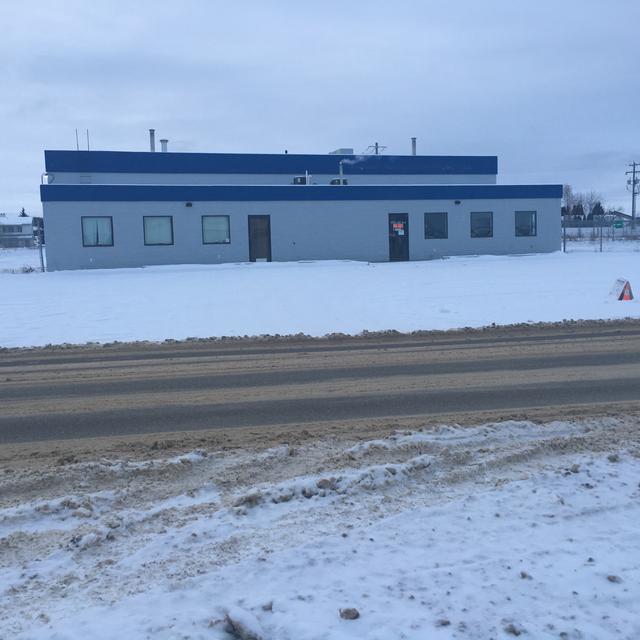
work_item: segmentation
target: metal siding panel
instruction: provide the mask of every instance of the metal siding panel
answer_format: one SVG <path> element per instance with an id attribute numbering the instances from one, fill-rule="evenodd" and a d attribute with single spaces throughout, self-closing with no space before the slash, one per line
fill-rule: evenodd
<path id="1" fill-rule="evenodd" d="M 94 173 L 107 172 L 126 173 L 199 173 L 262 174 L 266 173 L 300 175 L 306 173 L 337 174 L 340 160 L 345 160 L 345 173 L 353 175 L 366 174 L 408 174 L 412 175 L 431 174 L 497 174 L 497 156 L 412 156 L 372 155 L 288 154 L 186 153 L 44 150 L 46 172 L 65 172 Z"/>
<path id="2" fill-rule="evenodd" d="M 292 185 L 292 174 L 282 174 L 264 173 L 260 174 L 172 173 L 119 173 L 103 172 L 91 174 L 93 184 L 144 185 L 230 185 Z M 413 175 L 409 174 L 359 175 L 348 174 L 348 182 L 350 186 L 376 184 L 381 185 L 404 184 L 410 185 L 423 184 L 496 184 L 496 176 L 491 174 Z M 59 171 L 49 174 L 53 179 L 47 183 L 58 185 L 72 185 L 81 184 L 80 173 Z M 328 185 L 331 179 L 335 178 L 335 173 L 327 174 L 314 173 L 313 178 L 313 185 Z"/>
<path id="3" fill-rule="evenodd" d="M 190 208 L 176 202 L 48 202 L 44 204 L 47 233 L 47 257 L 50 270 L 63 269 L 135 267 L 154 264 L 193 264 L 243 262 L 249 258 L 247 215 L 271 215 L 272 257 L 273 261 L 344 259 L 370 261 L 388 261 L 388 213 L 398 211 L 409 212 L 411 260 L 419 260 L 456 255 L 548 252 L 560 250 L 560 197 L 555 199 L 500 200 L 463 202 L 456 206 L 449 200 L 405 201 L 400 208 L 392 202 L 361 201 L 308 202 L 194 202 Z M 82 248 L 80 215 L 106 215 L 113 216 L 115 247 Z M 174 215 L 175 245 L 147 247 L 143 244 L 142 219 L 144 215 Z M 229 215 L 232 241 L 230 245 L 202 245 L 201 215 Z M 423 232 L 425 210 L 449 211 L 449 239 L 444 241 L 425 240 Z M 481 209 L 494 211 L 494 239 L 471 239 L 469 231 L 469 211 Z M 534 238 L 518 238 L 514 237 L 513 218 L 516 209 L 538 210 L 538 235 Z"/>

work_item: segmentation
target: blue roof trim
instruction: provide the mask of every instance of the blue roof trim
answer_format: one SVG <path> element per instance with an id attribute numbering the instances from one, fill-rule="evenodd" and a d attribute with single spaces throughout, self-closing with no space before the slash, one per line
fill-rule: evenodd
<path id="1" fill-rule="evenodd" d="M 516 199 L 562 198 L 562 185 L 383 185 L 349 186 L 266 186 L 222 185 L 212 186 L 168 185 L 41 185 L 41 198 L 42 202 L 93 201 L 145 202 L 158 201 L 277 201 L 398 200 Z"/>
<path id="2" fill-rule="evenodd" d="M 497 175 L 497 156 L 436 156 L 346 155 L 260 154 L 129 152 L 95 151 L 71 151 L 45 150 L 45 167 L 47 172 L 109 173 L 153 173 L 276 174 L 303 175 L 307 170 L 312 174 L 338 174 L 340 160 L 344 160 L 343 168 L 346 175 L 370 175 L 374 174 L 395 175 Z"/>

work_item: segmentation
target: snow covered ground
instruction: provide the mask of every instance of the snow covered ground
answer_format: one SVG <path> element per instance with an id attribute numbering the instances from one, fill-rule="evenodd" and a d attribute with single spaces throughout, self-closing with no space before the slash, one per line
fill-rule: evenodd
<path id="1" fill-rule="evenodd" d="M 229 639 L 233 637 L 287 640 L 323 639 L 504 638 L 512 637 L 585 639 L 634 638 L 640 636 L 640 485 L 640 437 L 638 417 L 538 424 L 518 422 L 403 432 L 365 442 L 329 436 L 263 450 L 231 450 L 206 445 L 190 453 L 163 452 L 163 442 L 153 444 L 145 457 L 68 456 L 39 461 L 30 456 L 20 467 L 7 458 L 0 499 L 0 637 L 44 639 Z M 339 610 L 356 609 L 357 619 L 342 618 Z"/>
<path id="2" fill-rule="evenodd" d="M 613 240 L 605 238 L 603 239 L 602 252 L 640 252 L 640 240 L 635 240 L 617 239 Z M 567 241 L 567 252 L 585 251 L 588 252 L 600 252 L 600 245 L 599 238 L 593 238 L 589 237 L 578 238 L 569 238 Z"/>
<path id="3" fill-rule="evenodd" d="M 177 339 L 207 337 L 302 333 L 317 336 L 338 332 L 352 334 L 393 329 L 401 332 L 573 319 L 600 319 L 640 317 L 640 302 L 619 302 L 608 295 L 615 280 L 623 276 L 640 294 L 640 252 L 633 249 L 606 253 L 578 252 L 541 255 L 462 257 L 424 262 L 396 263 L 327 262 L 172 266 L 134 269 L 30 273 L 7 273 L 9 258 L 5 257 L 5 273 L 0 265 L 0 346 L 8 347 L 68 343 Z M 20 267 L 25 258 L 13 254 L 14 266 Z M 29 251 L 31 262 L 37 259 L 37 252 Z"/>
<path id="4" fill-rule="evenodd" d="M 40 270 L 40 258 L 38 249 L 20 248 L 10 249 L 0 248 L 0 274 L 5 273 L 18 273 L 31 272 L 35 270 Z"/>

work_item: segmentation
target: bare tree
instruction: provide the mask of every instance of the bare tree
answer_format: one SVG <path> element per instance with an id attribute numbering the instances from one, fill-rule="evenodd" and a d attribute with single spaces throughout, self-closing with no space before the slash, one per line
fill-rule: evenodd
<path id="1" fill-rule="evenodd" d="M 603 198 L 601 194 L 593 190 L 584 193 L 584 201 L 583 203 L 586 215 L 591 218 L 593 215 L 594 208 L 596 204 L 602 204 Z"/>
<path id="2" fill-rule="evenodd" d="M 591 190 L 587 192 L 575 192 L 570 184 L 563 185 L 562 208 L 563 214 L 573 218 L 584 219 L 592 217 L 594 208 L 598 203 L 604 207 L 604 200 L 601 194 L 595 190 Z"/>
<path id="3" fill-rule="evenodd" d="M 566 183 L 563 187 L 562 203 L 563 211 L 568 215 L 570 214 L 575 203 L 575 198 L 572 186 Z"/>

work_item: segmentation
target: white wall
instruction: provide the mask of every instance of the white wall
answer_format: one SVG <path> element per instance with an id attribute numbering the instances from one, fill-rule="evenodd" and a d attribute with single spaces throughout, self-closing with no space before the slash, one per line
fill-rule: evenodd
<path id="1" fill-rule="evenodd" d="M 371 261 L 389 260 L 388 213 L 409 213 L 410 260 L 422 260 L 453 255 L 476 254 L 513 254 L 556 251 L 560 249 L 560 199 L 509 199 L 479 200 L 467 199 L 457 205 L 452 201 L 436 200 L 414 201 L 242 202 L 193 202 L 193 207 L 185 207 L 185 202 L 43 202 L 47 243 L 47 261 L 49 270 L 88 268 L 136 267 L 155 264 L 192 264 L 248 261 L 249 257 L 247 215 L 265 214 L 271 216 L 272 255 L 274 261 L 321 259 L 347 259 Z M 80 217 L 84 216 L 113 216 L 114 247 L 82 247 Z M 172 215 L 174 224 L 174 246 L 144 246 L 142 218 L 146 215 Z M 202 245 L 201 215 L 230 215 L 231 244 Z M 445 240 L 425 240 L 424 235 L 424 212 L 448 212 L 449 237 Z M 494 211 L 494 234 L 492 238 L 470 238 L 470 219 L 471 211 Z M 537 210 L 537 237 L 515 237 L 515 210 Z"/>
<path id="2" fill-rule="evenodd" d="M 287 185 L 292 184 L 293 175 L 283 174 L 182 174 L 144 173 L 101 173 L 84 174 L 69 172 L 53 172 L 48 174 L 48 184 L 158 184 L 167 185 L 174 184 L 207 185 L 223 184 L 234 185 L 240 184 L 249 185 Z M 350 175 L 347 169 L 344 175 L 350 185 L 383 184 L 496 184 L 496 176 L 491 174 L 483 175 Z M 338 174 L 316 174 L 311 177 L 313 182 L 319 184 L 327 184 Z"/>

